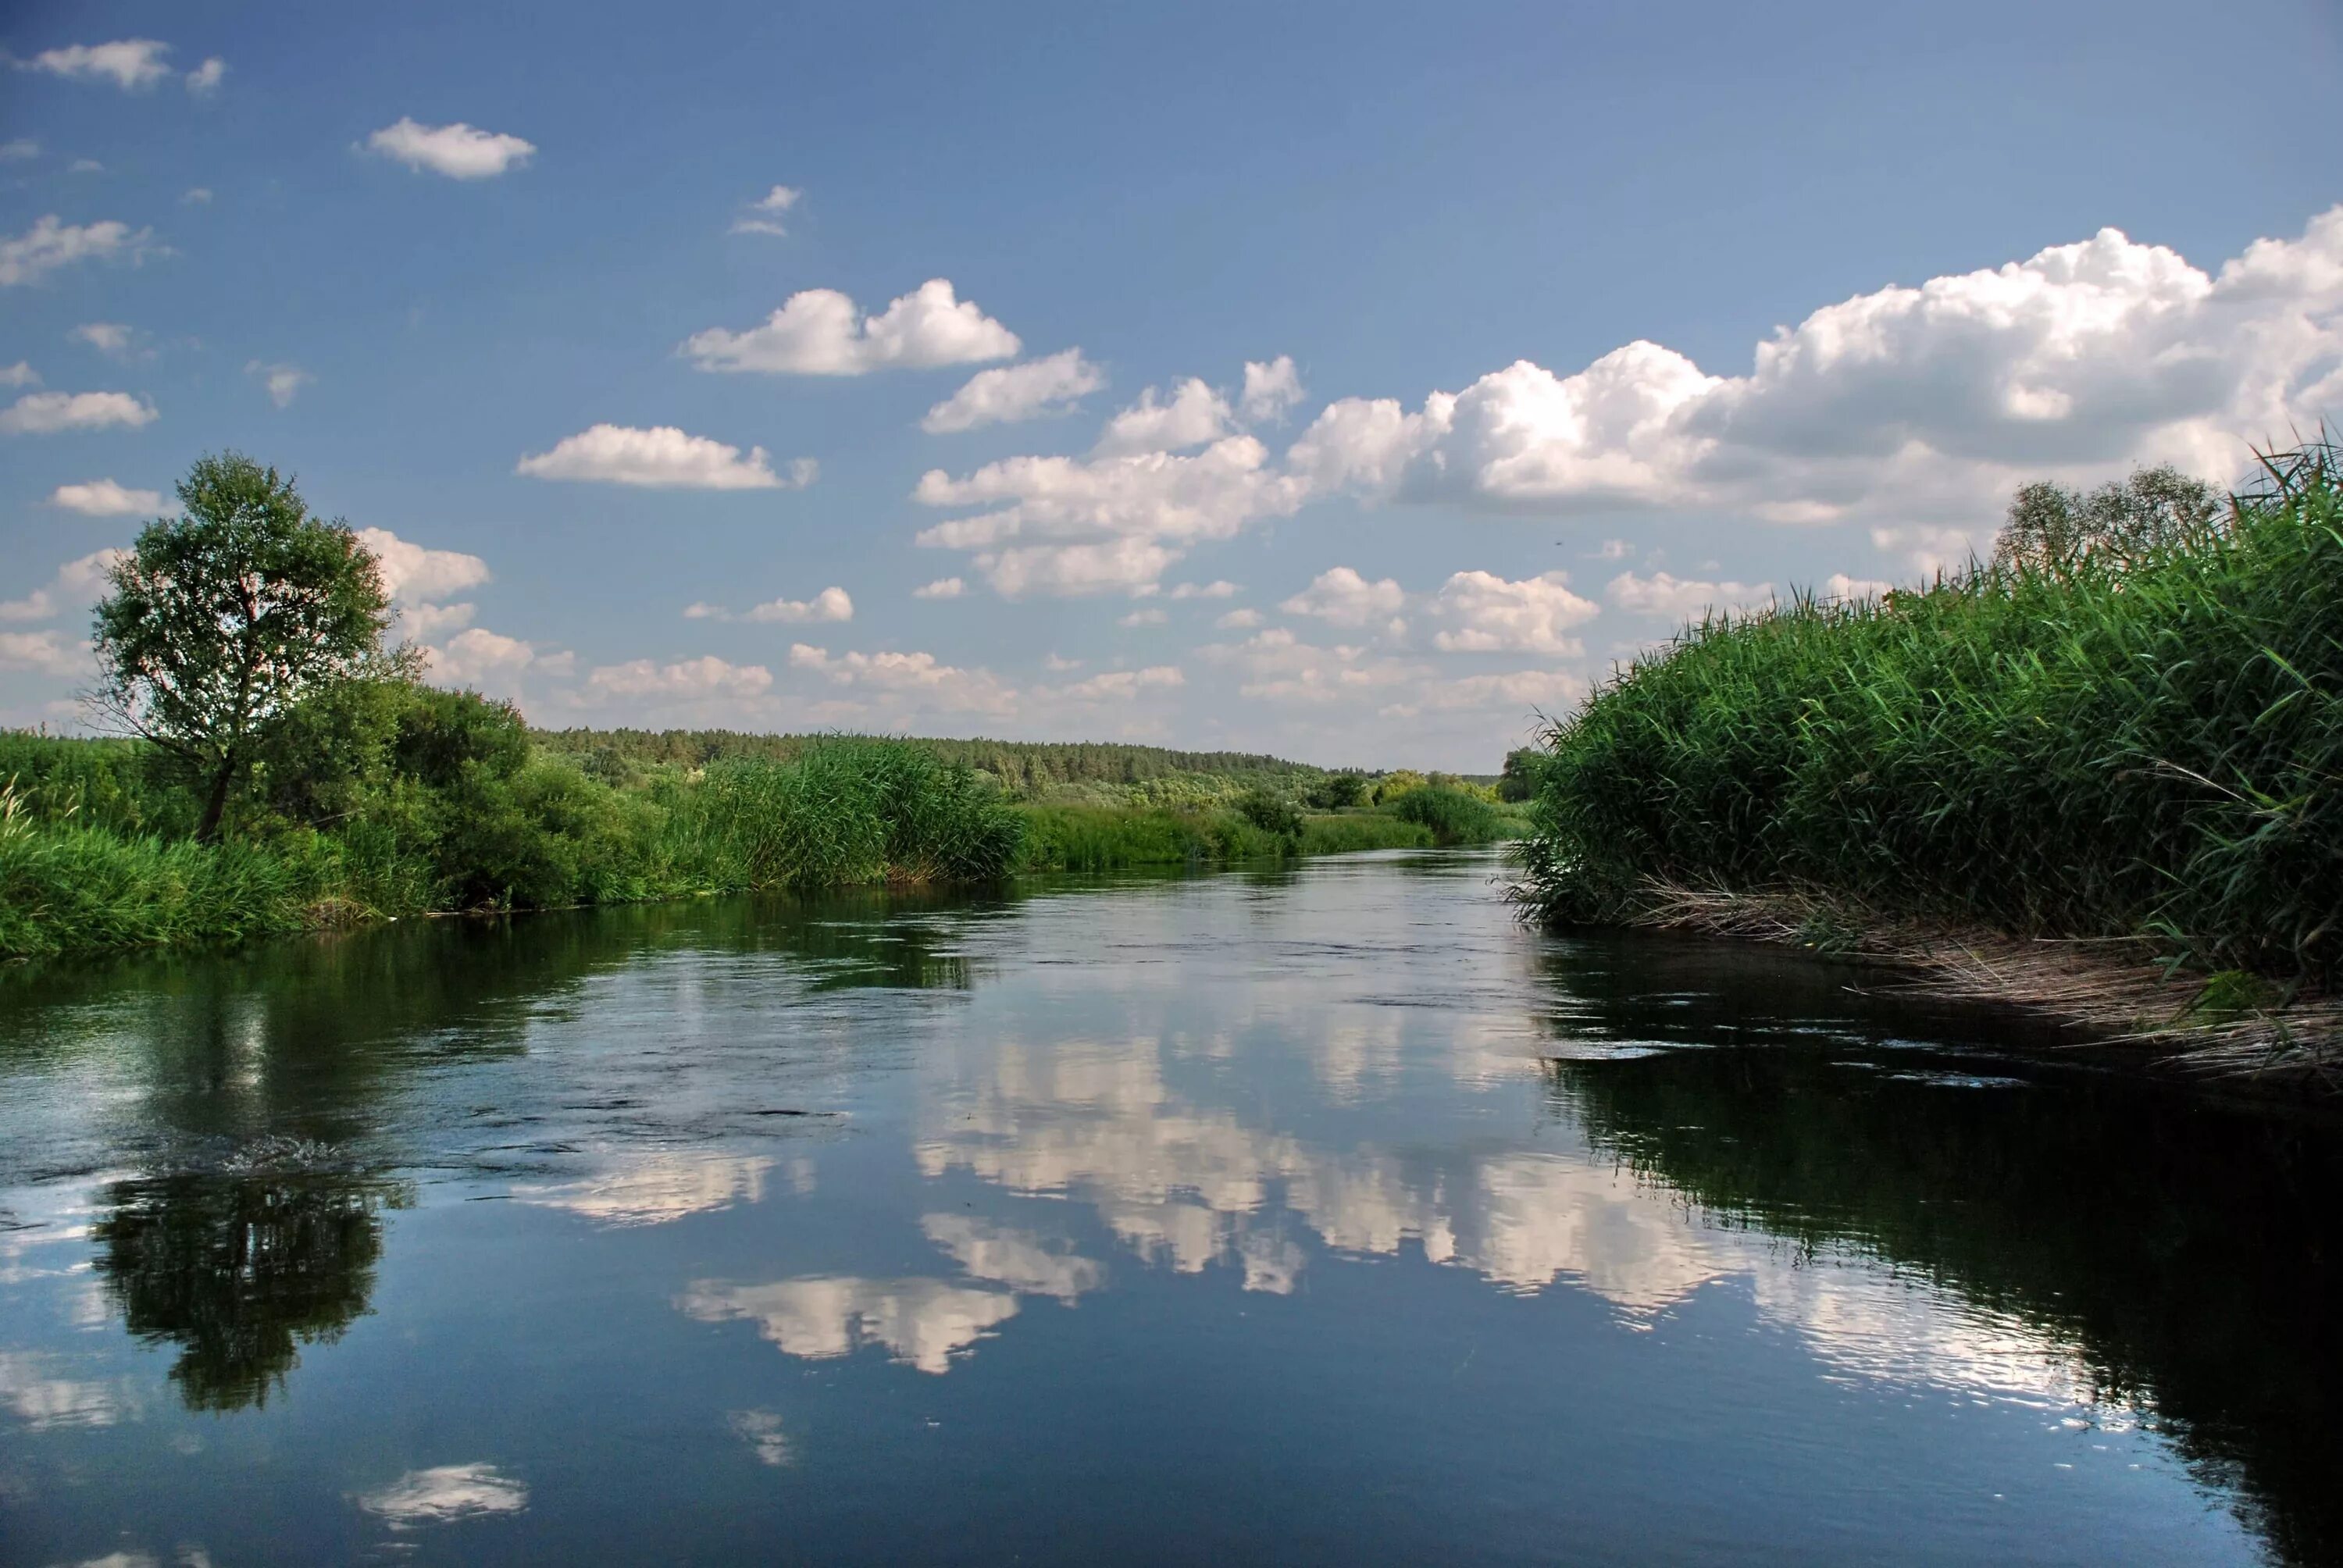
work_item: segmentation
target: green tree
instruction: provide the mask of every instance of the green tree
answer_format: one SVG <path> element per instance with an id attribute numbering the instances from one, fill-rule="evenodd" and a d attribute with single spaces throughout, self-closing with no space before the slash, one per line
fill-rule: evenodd
<path id="1" fill-rule="evenodd" d="M 1517 803 L 1533 799 L 1538 792 L 1543 754 L 1534 749 L 1519 749 L 1508 752 L 1504 758 L 1502 773 L 1496 787 L 1497 797 L 1500 801 Z"/>
<path id="2" fill-rule="evenodd" d="M 314 518 L 289 477 L 233 451 L 200 458 L 177 487 L 184 516 L 151 522 L 109 574 L 114 592 L 97 608 L 95 641 L 102 674 L 93 704 L 116 723 L 146 739 L 193 773 L 205 795 L 196 838 L 215 841 L 232 786 L 256 752 L 302 703 L 350 680 L 411 676 L 411 655 L 384 652 L 380 640 L 390 621 L 389 598 L 375 559 L 344 522 Z"/>
<path id="3" fill-rule="evenodd" d="M 2026 485 L 2014 497 L 1994 551 L 1996 564 L 2060 569 L 2093 554 L 2128 562 L 2154 550 L 2171 548 L 2215 521 L 2224 500 L 2212 487 L 2169 466 L 2136 470 L 2126 481 L 2111 482 L 2087 495 L 2047 481 Z"/>

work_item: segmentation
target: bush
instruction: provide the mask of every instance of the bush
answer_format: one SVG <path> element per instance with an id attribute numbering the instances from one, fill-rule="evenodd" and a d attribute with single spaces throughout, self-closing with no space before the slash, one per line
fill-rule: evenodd
<path id="1" fill-rule="evenodd" d="M 1234 803 L 1238 814 L 1263 833 L 1279 839 L 1299 841 L 1302 831 L 1302 812 L 1291 799 L 1264 789 L 1256 788 L 1241 796 Z"/>
<path id="2" fill-rule="evenodd" d="M 1444 846 L 1491 842 L 1503 835 L 1503 821 L 1493 805 L 1479 795 L 1451 787 L 1429 784 L 1402 795 L 1391 810 L 1401 820 L 1419 824 L 1431 831 L 1436 843 Z"/>

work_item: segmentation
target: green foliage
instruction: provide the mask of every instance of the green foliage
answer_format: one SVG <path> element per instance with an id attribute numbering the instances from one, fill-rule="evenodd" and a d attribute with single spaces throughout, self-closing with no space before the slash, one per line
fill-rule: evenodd
<path id="1" fill-rule="evenodd" d="M 2343 970 L 2343 480 L 2333 447 L 2270 459 L 2271 484 L 2231 513 L 2132 556 L 2087 551 L 2052 568 L 2017 559 L 1880 604 L 1799 602 L 1773 613 L 1699 627 L 1617 677 L 1552 734 L 1523 891 L 1550 920 L 1602 922 L 1632 913 L 1644 878 L 1742 890 L 1795 880 L 1851 893 L 1882 910 L 1978 919 L 2018 931 L 2081 935 L 2161 934 L 2202 966 L 2334 985 Z"/>
<path id="2" fill-rule="evenodd" d="M 1445 785 L 1427 784 L 1400 796 L 1391 811 L 1399 819 L 1425 827 L 1441 846 L 1491 842 L 1503 836 L 1503 820 L 1493 806 L 1479 793 Z"/>
<path id="3" fill-rule="evenodd" d="M 1312 815 L 1304 819 L 1299 849 L 1305 855 L 1334 854 L 1403 848 L 1432 848 L 1435 841 L 1432 830 L 1420 823 L 1405 820 L 1395 815 L 1380 812 L 1353 811 L 1338 814 Z"/>
<path id="4" fill-rule="evenodd" d="M 1519 749 L 1507 753 L 1496 788 L 1496 798 L 1501 802 L 1515 804 L 1524 803 L 1534 799 L 1538 791 L 1543 755 L 1535 749 Z"/>
<path id="5" fill-rule="evenodd" d="M 1238 814 L 1260 830 L 1280 839 L 1299 842 L 1302 830 L 1302 817 L 1300 809 L 1290 798 L 1266 789 L 1254 788 L 1233 802 Z"/>
<path id="6" fill-rule="evenodd" d="M 313 518 L 289 477 L 231 452 L 199 459 L 177 487 L 184 515 L 150 523 L 109 573 L 113 592 L 96 610 L 95 645 L 100 668 L 99 707 L 196 775 L 206 792 L 196 836 L 209 840 L 218 832 L 229 791 L 257 748 L 273 740 L 296 710 L 337 683 L 398 668 L 379 648 L 389 618 L 389 598 L 374 559 L 346 525 Z"/>
<path id="7" fill-rule="evenodd" d="M 1324 812 L 1337 811 L 1359 806 L 1365 801 L 1368 781 L 1366 775 L 1355 770 L 1347 769 L 1327 773 L 1309 786 L 1304 794 L 1305 802 L 1314 810 Z"/>
<path id="8" fill-rule="evenodd" d="M 1996 565 L 2061 571 L 2091 556 L 2128 563 L 2186 543 L 2217 525 L 2224 498 L 2202 481 L 2166 466 L 2137 470 L 2125 481 L 2109 483 L 2087 495 L 2046 481 L 2026 485 L 2016 494 L 1996 547 Z"/>

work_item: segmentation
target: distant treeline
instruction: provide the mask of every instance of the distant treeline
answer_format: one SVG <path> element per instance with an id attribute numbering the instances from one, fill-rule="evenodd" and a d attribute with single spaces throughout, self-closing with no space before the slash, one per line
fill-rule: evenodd
<path id="1" fill-rule="evenodd" d="M 1225 751 L 1190 751 L 1121 743 L 1061 743 L 918 738 L 915 743 L 944 762 L 981 771 L 1015 789 L 1036 790 L 1073 783 L 1135 784 L 1182 775 L 1205 774 L 1299 786 L 1330 770 L 1264 754 Z M 534 731 L 533 739 L 545 749 L 588 761 L 704 767 L 711 762 L 743 759 L 790 762 L 830 737 L 819 734 L 754 734 L 724 729 L 570 729 Z"/>

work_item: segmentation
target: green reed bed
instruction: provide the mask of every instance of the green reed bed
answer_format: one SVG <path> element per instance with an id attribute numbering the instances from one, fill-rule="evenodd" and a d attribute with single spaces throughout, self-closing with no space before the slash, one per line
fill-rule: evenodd
<path id="1" fill-rule="evenodd" d="M 1750 618 L 1705 622 L 1618 675 L 1549 735 L 1522 894 L 1534 910 L 1556 923 L 1634 920 L 1658 885 L 1745 892 L 1800 885 L 1901 915 L 1969 919 L 2023 934 L 2154 939 L 2196 964 L 2332 991 L 2343 964 L 2343 514 L 2334 448 L 2271 460 L 2272 483 L 2211 522 L 2129 558 L 2087 556 L 2053 566 L 1996 566 L 1877 603 L 1799 602 Z"/>

